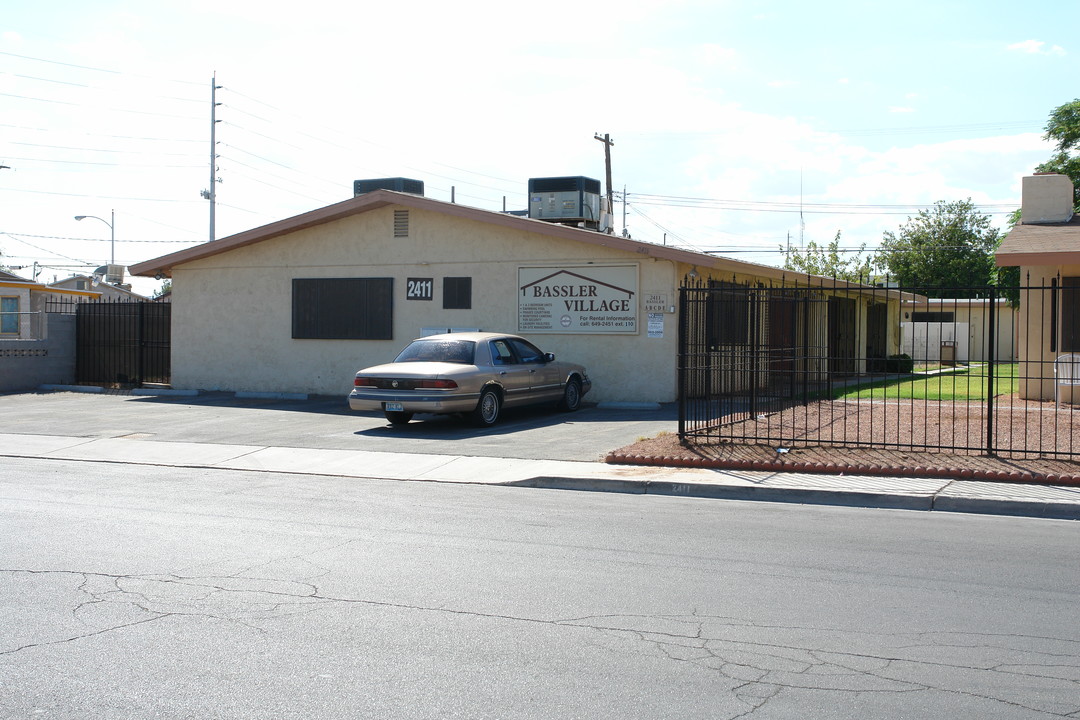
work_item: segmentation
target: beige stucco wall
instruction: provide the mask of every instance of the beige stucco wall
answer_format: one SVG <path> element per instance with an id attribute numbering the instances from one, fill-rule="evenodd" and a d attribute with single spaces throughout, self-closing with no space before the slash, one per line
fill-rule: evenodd
<path id="1" fill-rule="evenodd" d="M 346 396 L 357 368 L 388 361 L 425 327 L 440 326 L 517 332 L 518 268 L 525 265 L 634 264 L 638 269 L 638 333 L 633 335 L 528 334 L 544 350 L 586 366 L 594 382 L 589 401 L 673 401 L 676 396 L 677 314 L 664 312 L 663 337 L 649 337 L 642 299 L 651 294 L 665 294 L 670 306 L 677 304 L 678 267 L 667 261 L 416 209 L 409 209 L 409 237 L 393 238 L 393 207 L 384 207 L 173 268 L 172 383 L 175 388 L 263 392 L 295 392 Z M 349 340 L 292 340 L 292 279 L 324 277 L 394 277 L 394 339 L 385 341 Z M 472 310 L 442 309 L 442 277 L 472 276 Z M 432 277 L 435 281 L 433 301 L 405 300 L 407 277 Z"/>
<path id="2" fill-rule="evenodd" d="M 1059 348 L 1052 352 L 1050 348 L 1051 328 L 1050 291 L 1022 289 L 1017 320 L 1020 390 L 1021 397 L 1033 399 L 1053 400 L 1055 395 L 1053 360 L 1064 352 Z M 1035 288 L 1049 287 L 1055 278 L 1080 276 L 1080 263 L 1060 266 L 1021 266 L 1021 286 Z M 1065 402 L 1080 402 L 1080 389 L 1066 386 L 1061 388 L 1061 400 Z M 1056 321 L 1060 322 L 1060 309 Z"/>

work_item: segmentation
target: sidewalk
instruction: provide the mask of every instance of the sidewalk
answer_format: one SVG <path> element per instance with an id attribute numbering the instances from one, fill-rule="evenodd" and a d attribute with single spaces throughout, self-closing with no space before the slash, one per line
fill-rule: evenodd
<path id="1" fill-rule="evenodd" d="M 409 481 L 441 482 L 757 501 L 990 514 L 1080 520 L 1080 487 L 886 476 L 635 466 L 576 461 L 537 460 L 249 445 L 162 441 L 133 437 L 92 438 L 57 435 L 0 433 L 0 457 L 24 457 L 61 460 L 224 469 Z"/>

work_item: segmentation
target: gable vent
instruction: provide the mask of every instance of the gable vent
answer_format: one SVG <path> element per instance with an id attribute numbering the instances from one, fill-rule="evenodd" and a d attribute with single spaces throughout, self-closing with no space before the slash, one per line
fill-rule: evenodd
<path id="1" fill-rule="evenodd" d="M 409 210 L 394 210 L 394 237 L 408 237 L 409 233 Z"/>

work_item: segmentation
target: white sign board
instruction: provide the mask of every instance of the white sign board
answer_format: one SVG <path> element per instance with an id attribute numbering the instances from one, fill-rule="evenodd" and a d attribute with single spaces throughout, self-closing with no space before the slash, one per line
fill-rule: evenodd
<path id="1" fill-rule="evenodd" d="M 662 338 L 664 327 L 664 312 L 652 313 L 648 313 L 647 332 L 649 338 Z"/>
<path id="2" fill-rule="evenodd" d="M 637 334 L 638 298 L 638 265 L 586 265 L 566 267 L 519 267 L 518 299 L 518 331 L 524 333 L 629 334 Z"/>

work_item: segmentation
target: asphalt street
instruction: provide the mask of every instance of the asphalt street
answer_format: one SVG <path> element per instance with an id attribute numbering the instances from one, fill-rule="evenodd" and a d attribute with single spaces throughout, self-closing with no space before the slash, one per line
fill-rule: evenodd
<path id="1" fill-rule="evenodd" d="M 1068 521 L 601 493 L 572 493 L 526 488 L 7 456 L 0 478 L 0 715 L 9 718 L 738 718 L 1062 718 L 1080 715 L 1079 523 Z"/>

